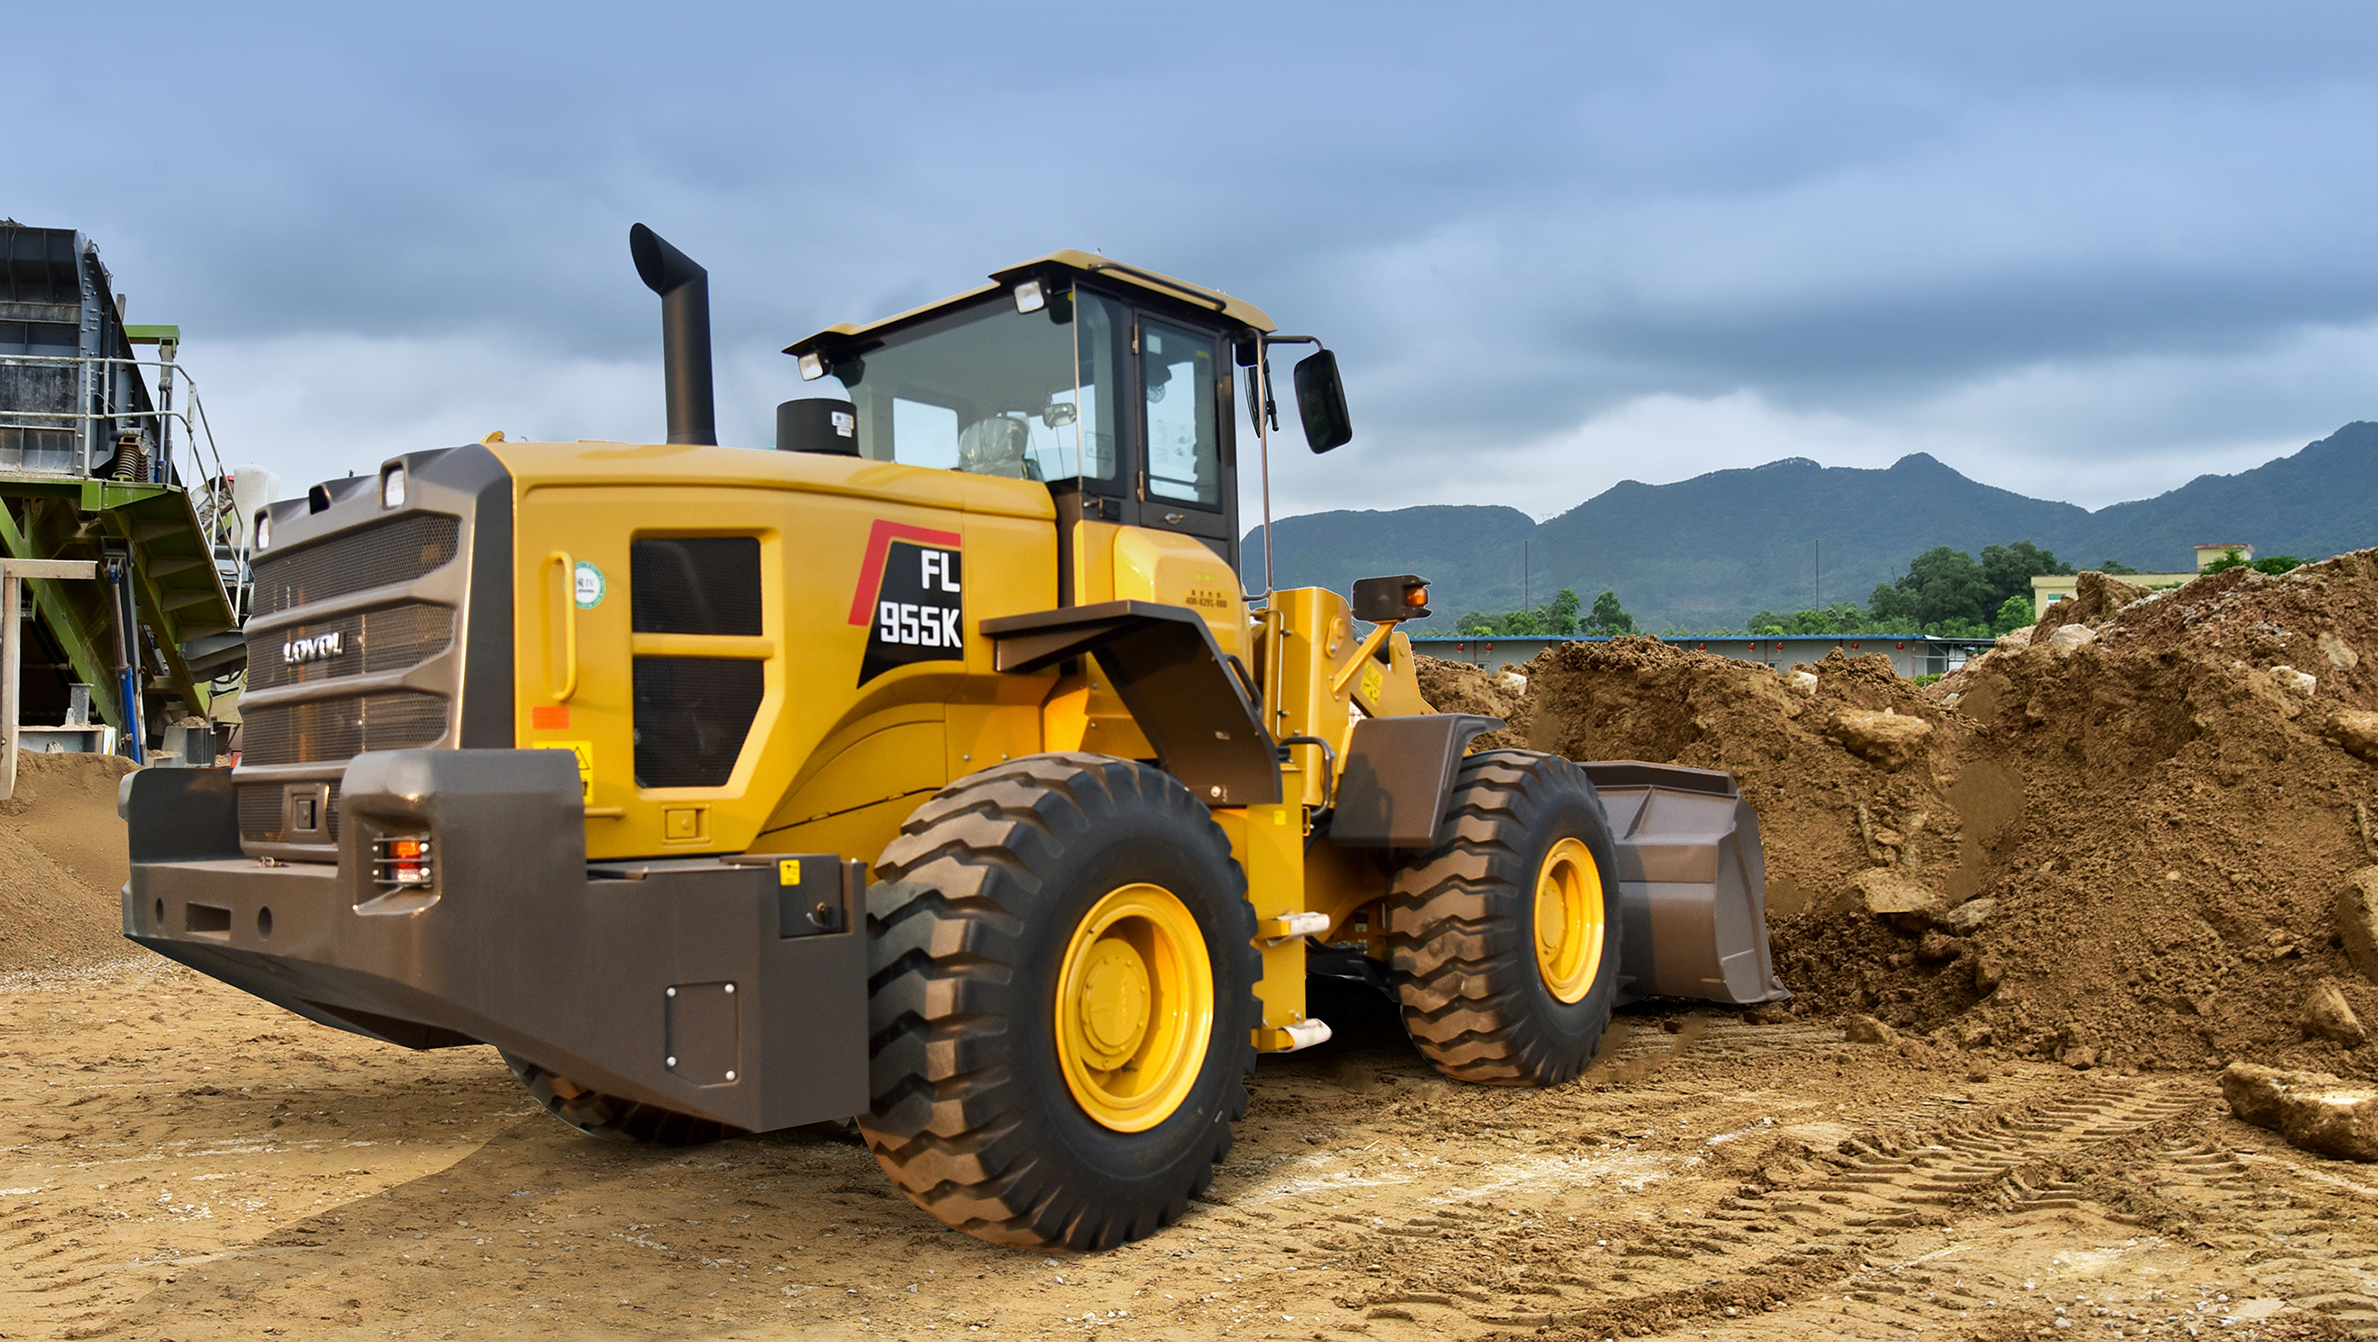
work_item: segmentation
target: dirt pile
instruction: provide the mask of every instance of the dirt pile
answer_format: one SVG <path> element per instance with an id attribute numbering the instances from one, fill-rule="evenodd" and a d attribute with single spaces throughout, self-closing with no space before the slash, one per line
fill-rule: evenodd
<path id="1" fill-rule="evenodd" d="M 1441 712 L 1473 714 L 1504 719 L 1510 726 L 1478 737 L 1479 748 L 1525 747 L 1527 722 L 1533 704 L 1526 693 L 1526 677 L 1502 671 L 1491 672 L 1475 665 L 1416 655 L 1415 668 L 1423 695 L 1432 707 Z"/>
<path id="2" fill-rule="evenodd" d="M 2378 1020 L 2378 987 L 2350 953 L 2378 854 L 2374 767 L 2348 750 L 2359 714 L 2378 707 L 2378 551 L 2347 555 L 2276 578 L 2241 568 L 2143 598 L 2113 582 L 2092 583 L 2063 625 L 2012 638 L 1930 689 L 1897 679 L 1884 658 L 1832 655 L 1798 678 L 1645 639 L 1552 648 L 1525 668 L 1528 704 L 1518 711 L 1531 745 L 1582 759 L 1634 758 L 1732 770 L 1762 817 L 1778 968 L 1802 1012 L 1862 1013 L 1944 1045 L 2090 1067 L 2201 1068 L 2241 1058 L 2364 1078 L 2378 1075 L 2378 1052 L 2315 1020 L 2330 993 L 2363 1020 Z"/>
<path id="3" fill-rule="evenodd" d="M 118 756 L 20 753 L 15 796 L 0 804 L 0 973 L 78 968 L 141 953 L 121 935 L 120 889 L 130 875 L 124 829 L 115 809 L 119 780 L 136 766 Z"/>

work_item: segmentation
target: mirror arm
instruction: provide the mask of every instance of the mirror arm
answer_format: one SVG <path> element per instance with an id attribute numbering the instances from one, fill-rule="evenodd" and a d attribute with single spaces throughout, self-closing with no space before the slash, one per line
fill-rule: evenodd
<path id="1" fill-rule="evenodd" d="M 1249 371 L 1256 380 L 1261 408 L 1254 418 L 1259 440 L 1259 465 L 1264 526 L 1264 591 L 1261 598 L 1267 602 L 1276 589 L 1273 573 L 1272 517 L 1270 505 L 1268 447 L 1268 432 L 1278 428 L 1276 400 L 1272 392 L 1267 353 L 1270 346 L 1277 344 L 1309 344 L 1325 349 L 1318 337 L 1303 335 L 1283 335 L 1257 332 L 1258 352 L 1256 363 Z"/>

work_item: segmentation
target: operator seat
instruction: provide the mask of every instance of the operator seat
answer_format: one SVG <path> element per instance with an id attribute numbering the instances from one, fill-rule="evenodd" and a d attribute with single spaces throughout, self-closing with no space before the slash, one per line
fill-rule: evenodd
<path id="1" fill-rule="evenodd" d="M 1038 480 L 1042 479 L 1036 464 L 1029 459 L 1029 428 L 1023 419 L 1007 415 L 997 415 L 968 424 L 959 436 L 957 470 L 1012 479 Z"/>

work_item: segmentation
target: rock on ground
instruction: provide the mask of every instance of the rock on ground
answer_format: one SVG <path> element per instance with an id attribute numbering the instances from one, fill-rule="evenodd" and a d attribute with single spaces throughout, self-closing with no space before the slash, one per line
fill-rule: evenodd
<path id="1" fill-rule="evenodd" d="M 2378 761 L 2378 712 L 2339 710 L 2330 715 L 2325 734 L 2327 738 L 2359 758 Z"/>
<path id="2" fill-rule="evenodd" d="M 2327 1039 L 2352 1048 L 2366 1041 L 2366 1033 L 2345 997 L 2340 985 L 2334 979 L 2322 979 L 2315 985 L 2306 1002 L 2299 1022 L 2307 1036 Z"/>
<path id="3" fill-rule="evenodd" d="M 1857 873 L 1850 882 L 1850 896 L 1853 906 L 1877 917 L 1906 932 L 1919 934 L 1942 913 L 1947 903 L 1941 893 L 1917 878 L 1898 868 L 1870 868 Z"/>
<path id="4" fill-rule="evenodd" d="M 1846 708 L 1834 712 L 1827 733 L 1850 751 L 1887 769 L 1897 769 L 1922 752 L 1932 732 L 1932 725 L 1923 718 L 1898 714 L 1887 708 L 1878 713 Z"/>
<path id="5" fill-rule="evenodd" d="M 1968 937 L 1981 929 L 1991 918 L 1998 908 L 1997 901 L 1989 896 L 1969 900 L 1951 909 L 1940 918 L 1940 926 L 1955 937 Z"/>
<path id="6" fill-rule="evenodd" d="M 2346 1087 L 2339 1078 L 2325 1073 L 2288 1071 L 2239 1062 L 2227 1067 L 2220 1076 L 2221 1090 L 2233 1113 L 2242 1120 L 2279 1132 L 2289 1143 L 2307 1151 L 2365 1162 L 2378 1161 L 2378 1090 Z"/>
<path id="7" fill-rule="evenodd" d="M 2351 873 L 2337 896 L 2333 914 L 2336 933 L 2354 967 L 2373 982 L 2378 982 L 2378 866 L 2368 866 Z"/>
<path id="8" fill-rule="evenodd" d="M 1892 1028 L 1871 1016 L 1861 1015 L 1850 1018 L 1844 1028 L 1844 1037 L 1847 1042 L 1865 1044 L 1887 1045 L 1896 1042 L 1899 1036 Z"/>

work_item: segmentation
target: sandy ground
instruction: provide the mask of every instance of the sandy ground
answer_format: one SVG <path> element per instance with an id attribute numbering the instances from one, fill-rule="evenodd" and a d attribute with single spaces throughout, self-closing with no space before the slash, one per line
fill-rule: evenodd
<path id="1" fill-rule="evenodd" d="M 861 1146 L 830 1130 L 765 1135 L 692 1150 L 624 1148 L 583 1138 L 533 1108 L 490 1048 L 411 1053 L 316 1026 L 152 957 L 92 970 L 0 980 L 0 1338 L 488 1337 L 560 1331 L 578 1337 L 940 1336 L 1211 1338 L 2342 1336 L 2378 1330 L 2378 1169 L 2310 1158 L 2227 1116 L 2205 1075 L 2128 1076 L 2043 1063 L 1983 1063 L 1921 1045 L 1848 1045 L 1825 1023 L 1750 1024 L 1726 1010 L 1635 1009 L 1587 1076 L 1552 1091 L 1503 1091 L 1446 1083 L 1422 1065 L 1387 1014 L 1354 995 L 1330 1003 L 1340 1039 L 1261 1066 L 1251 1114 L 1210 1197 L 1176 1228 L 1109 1254 L 1061 1257 L 992 1247 L 948 1230 L 896 1197 Z"/>

